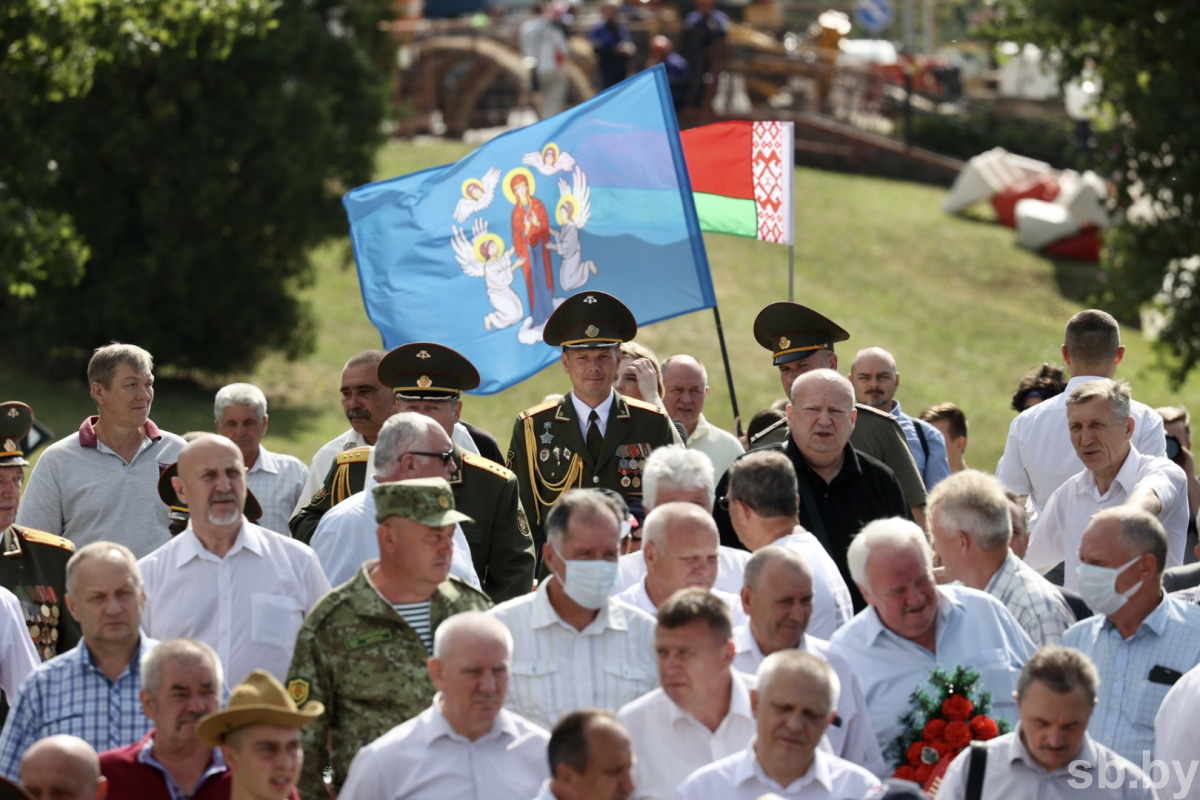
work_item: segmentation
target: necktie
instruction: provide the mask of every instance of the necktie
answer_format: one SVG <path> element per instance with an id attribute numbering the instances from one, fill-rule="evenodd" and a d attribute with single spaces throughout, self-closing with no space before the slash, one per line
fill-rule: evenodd
<path id="1" fill-rule="evenodd" d="M 600 431 L 598 423 L 598 415 L 596 411 L 592 410 L 588 417 L 589 422 L 586 443 L 594 463 L 598 461 L 599 455 L 602 447 L 603 437 Z"/>

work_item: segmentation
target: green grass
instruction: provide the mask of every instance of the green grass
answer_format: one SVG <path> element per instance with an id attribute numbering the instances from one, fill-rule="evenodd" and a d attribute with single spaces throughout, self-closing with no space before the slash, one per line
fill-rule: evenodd
<path id="1" fill-rule="evenodd" d="M 900 402 L 911 415 L 936 402 L 952 400 L 966 410 L 972 426 L 967 463 L 991 471 L 997 462 L 1013 412 L 1007 407 L 1019 377 L 1043 360 L 1058 360 L 1063 327 L 1097 277 L 1095 269 L 1053 262 L 1016 247 L 1014 233 L 981 217 L 953 218 L 940 212 L 943 189 L 801 169 L 796 171 L 796 299 L 839 322 L 853 337 L 838 350 L 843 373 L 858 348 L 880 344 L 895 353 L 901 375 Z M 347 428 L 336 394 L 342 363 L 356 351 L 380 346 L 380 338 L 364 313 L 348 240 L 342 239 L 313 252 L 316 282 L 302 293 L 319 320 L 316 352 L 295 363 L 273 355 L 251 375 L 217 376 L 202 385 L 161 374 L 153 418 L 169 430 L 210 429 L 212 393 L 224 381 L 245 379 L 260 385 L 270 398 L 271 425 L 265 445 L 308 460 L 320 445 Z M 705 237 L 743 418 L 774 401 L 781 392 L 776 372 L 751 334 L 754 317 L 766 303 L 788 298 L 787 248 L 728 236 Z M 705 416 L 718 425 L 731 426 L 732 415 L 712 313 L 707 310 L 647 327 L 638 338 L 662 358 L 677 352 L 690 352 L 708 365 L 712 387 Z M 94 413 L 83 378 L 64 385 L 0 365 L 0 399 L 24 399 L 60 437 L 73 431 L 85 415 Z M 560 367 L 554 366 L 498 395 L 465 398 L 464 417 L 494 432 L 505 448 L 515 413 L 568 386 Z M 1193 377 L 1175 394 L 1139 332 L 1126 327 L 1127 354 L 1119 375 L 1132 381 L 1136 398 L 1153 405 L 1182 403 L 1200 410 L 1200 379 Z M 456 143 L 418 142 L 388 145 L 379 155 L 379 178 L 389 177 L 456 160 L 470 149 Z"/>

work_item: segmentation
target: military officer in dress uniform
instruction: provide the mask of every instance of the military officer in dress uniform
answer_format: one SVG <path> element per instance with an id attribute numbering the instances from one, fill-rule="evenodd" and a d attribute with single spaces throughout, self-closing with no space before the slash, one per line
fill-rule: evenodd
<path id="1" fill-rule="evenodd" d="M 616 491 L 628 501 L 636 499 L 640 504 L 643 463 L 653 449 L 674 443 L 671 422 L 663 410 L 653 405 L 624 397 L 612 389 L 618 366 L 618 345 L 635 337 L 638 325 L 629 309 L 616 298 L 599 291 L 584 291 L 567 298 L 546 321 L 542 339 L 548 345 L 562 348 L 561 362 L 572 383 L 571 391 L 558 400 L 544 403 L 523 411 L 516 420 L 508 454 L 508 467 L 518 475 L 522 503 L 540 532 L 548 509 L 565 489 L 603 487 Z"/>
<path id="2" fill-rule="evenodd" d="M 790 386 L 797 376 L 813 369 L 824 368 L 837 369 L 837 357 L 833 349 L 835 343 L 848 340 L 851 335 L 831 320 L 805 306 L 789 302 L 776 302 L 764 308 L 755 319 L 754 334 L 758 343 L 773 354 L 772 364 L 778 368 L 785 393 L 790 397 Z M 862 404 L 856 404 L 857 420 L 850 442 L 855 449 L 877 458 L 891 468 L 900 482 L 915 519 L 922 525 L 926 490 L 899 423 L 889 415 Z M 785 443 L 790 435 L 784 418 L 755 436 L 750 443 L 750 449 Z M 730 545 L 726 538 L 726 528 L 722 526 L 722 544 Z M 718 486 L 718 497 L 723 494 Z"/>
<path id="3" fill-rule="evenodd" d="M 516 475 L 501 464 L 464 450 L 455 442 L 452 455 L 457 468 L 450 479 L 456 508 L 471 518 L 460 523 L 470 548 L 473 565 L 485 591 L 496 604 L 527 593 L 532 590 L 535 562 L 533 541 L 520 500 Z M 481 377 L 470 361 L 453 349 L 434 343 L 411 343 L 391 350 L 379 364 L 378 375 L 381 384 L 392 388 L 400 411 L 420 413 L 437 421 L 451 438 L 461 410 L 461 393 L 478 387 Z"/>
<path id="4" fill-rule="evenodd" d="M 59 536 L 15 525 L 25 469 L 28 465 L 22 450 L 22 442 L 33 426 L 34 413 L 28 405 L 18 402 L 0 403 L 0 529 L 3 533 L 3 556 L 0 560 L 0 584 L 14 593 L 19 600 L 36 650 L 44 661 L 75 646 L 80 639 L 80 630 L 73 617 L 67 613 L 64 602 L 66 564 L 74 551 L 74 544 Z"/>

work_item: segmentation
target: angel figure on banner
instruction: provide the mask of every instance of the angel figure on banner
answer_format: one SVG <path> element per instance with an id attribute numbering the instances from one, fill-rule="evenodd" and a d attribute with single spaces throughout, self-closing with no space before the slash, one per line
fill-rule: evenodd
<path id="1" fill-rule="evenodd" d="M 469 178 L 462 184 L 462 191 L 463 197 L 457 201 L 453 215 L 454 220 L 459 223 L 465 222 L 472 214 L 477 213 L 485 209 L 492 203 L 501 173 L 499 168 L 492 167 L 484 174 L 483 179 Z"/>
<path id="2" fill-rule="evenodd" d="M 464 230 L 453 225 L 451 242 L 458 262 L 464 273 L 471 277 L 481 277 L 485 279 L 488 299 L 495 310 L 484 317 L 485 328 L 490 331 L 503 329 L 520 321 L 525 313 L 521 299 L 511 287 L 514 277 L 514 272 L 524 259 L 511 260 L 515 250 L 504 251 L 504 243 L 499 235 L 488 232 L 486 221 L 478 217 L 473 226 L 472 237 L 469 242 Z"/>
<path id="3" fill-rule="evenodd" d="M 558 180 L 560 197 L 556 210 L 556 219 L 561 227 L 550 232 L 556 242 L 548 246 L 558 252 L 560 257 L 559 286 L 563 291 L 571 291 L 583 286 L 591 274 L 597 274 L 597 268 L 593 260 L 583 261 L 579 233 L 587 224 L 590 218 L 590 192 L 583 170 L 576 165 L 573 174 L 573 185 L 569 186 L 563 177 Z"/>
<path id="4" fill-rule="evenodd" d="M 540 152 L 532 152 L 524 154 L 522 158 L 522 163 L 537 170 L 542 176 L 551 176 L 558 172 L 565 172 L 570 173 L 576 166 L 575 159 L 569 154 L 561 151 L 555 143 L 551 142 L 543 146 Z"/>

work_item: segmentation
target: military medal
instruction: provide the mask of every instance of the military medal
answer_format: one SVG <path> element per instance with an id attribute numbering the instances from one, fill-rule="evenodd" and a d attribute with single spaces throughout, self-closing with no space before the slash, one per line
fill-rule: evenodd
<path id="1" fill-rule="evenodd" d="M 542 444 L 548 445 L 552 443 L 553 436 L 550 432 L 551 422 L 545 422 L 544 425 L 545 432 L 539 437 Z"/>
<path id="2" fill-rule="evenodd" d="M 627 488 L 631 485 L 631 480 L 627 474 L 621 478 L 620 482 L 623 487 Z"/>
<path id="3" fill-rule="evenodd" d="M 639 488 L 641 483 L 640 478 L 635 476 L 632 481 L 633 488 Z"/>
<path id="4" fill-rule="evenodd" d="M 542 462 L 547 462 L 550 455 L 549 449 L 542 449 L 539 454 L 539 457 Z"/>
<path id="5" fill-rule="evenodd" d="M 562 450 L 562 455 L 565 460 L 570 461 L 572 454 L 569 448 L 564 447 Z"/>
<path id="6" fill-rule="evenodd" d="M 556 460 L 556 466 L 561 466 L 561 461 L 560 459 L 561 451 L 559 447 L 556 447 L 552 450 Z"/>

